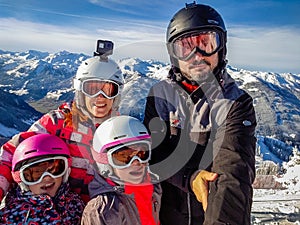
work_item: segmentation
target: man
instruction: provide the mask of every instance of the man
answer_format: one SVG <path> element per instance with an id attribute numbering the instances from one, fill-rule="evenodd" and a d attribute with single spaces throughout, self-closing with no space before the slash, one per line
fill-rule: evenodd
<path id="1" fill-rule="evenodd" d="M 153 139 L 153 151 L 151 163 L 151 170 L 160 176 L 163 191 L 160 218 L 162 225 L 227 224 L 246 225 L 250 224 L 250 213 L 252 201 L 252 183 L 255 177 L 255 146 L 256 142 L 255 133 L 256 121 L 252 98 L 244 91 L 240 89 L 226 71 L 226 43 L 227 35 L 224 21 L 217 11 L 209 6 L 198 4 L 194 2 L 179 10 L 171 20 L 167 29 L 166 41 L 172 67 L 167 78 L 152 87 L 147 98 L 144 122 L 150 131 Z M 209 190 L 208 200 L 205 196 L 207 186 Z"/>

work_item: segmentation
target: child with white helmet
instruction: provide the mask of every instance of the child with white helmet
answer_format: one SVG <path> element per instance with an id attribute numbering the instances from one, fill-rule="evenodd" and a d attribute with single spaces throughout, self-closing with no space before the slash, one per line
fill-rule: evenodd
<path id="1" fill-rule="evenodd" d="M 13 155 L 12 162 L 12 175 L 14 180 L 19 186 L 15 189 L 11 189 L 3 200 L 1 205 L 0 216 L 0 224 L 75 224 L 79 224 L 82 212 L 84 207 L 84 203 L 77 194 L 70 192 L 69 185 L 67 181 L 69 176 L 71 160 L 70 156 L 70 152 L 65 142 L 56 136 L 48 134 L 36 134 L 33 132 L 27 132 L 22 135 L 27 138 L 19 144 Z"/>
<path id="2" fill-rule="evenodd" d="M 113 225 L 117 224 L 152 225 L 159 225 L 159 214 L 161 190 L 157 177 L 149 171 L 149 167 L 148 163 L 151 156 L 151 138 L 146 128 L 138 119 L 128 116 L 117 116 L 109 119 L 102 123 L 97 129 L 94 136 L 92 153 L 99 169 L 99 173 L 89 185 L 89 191 L 91 199 L 88 203 L 83 213 L 81 224 Z"/>

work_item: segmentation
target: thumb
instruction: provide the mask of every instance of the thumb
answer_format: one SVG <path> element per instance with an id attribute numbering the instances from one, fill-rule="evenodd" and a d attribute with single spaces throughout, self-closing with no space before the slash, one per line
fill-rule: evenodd
<path id="1" fill-rule="evenodd" d="M 205 170 L 203 170 L 199 173 L 202 173 L 202 178 L 207 181 L 210 181 L 211 182 L 216 180 L 218 176 L 218 174 L 213 172 L 209 172 Z"/>

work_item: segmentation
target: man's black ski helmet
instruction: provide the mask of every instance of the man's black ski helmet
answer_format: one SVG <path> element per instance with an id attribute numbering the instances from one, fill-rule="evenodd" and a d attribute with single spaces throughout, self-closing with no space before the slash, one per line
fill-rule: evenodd
<path id="1" fill-rule="evenodd" d="M 185 33 L 190 32 L 201 30 L 218 30 L 221 34 L 221 42 L 223 46 L 219 52 L 219 57 L 218 72 L 224 68 L 226 64 L 225 57 L 226 59 L 226 50 L 227 34 L 225 25 L 223 20 L 220 14 L 216 10 L 209 6 L 201 4 L 197 4 L 194 2 L 190 4 L 186 4 L 186 6 L 178 11 L 173 17 L 170 21 L 167 28 L 166 39 L 167 43 L 171 43 L 174 39 L 180 36 Z M 177 60 L 170 56 L 173 65 Z"/>

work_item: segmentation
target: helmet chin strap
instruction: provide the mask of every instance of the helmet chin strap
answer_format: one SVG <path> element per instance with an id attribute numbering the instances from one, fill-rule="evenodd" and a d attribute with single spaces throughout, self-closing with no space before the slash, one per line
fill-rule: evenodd
<path id="1" fill-rule="evenodd" d="M 18 184 L 23 192 L 31 190 L 29 188 L 29 186 L 22 182 L 21 182 Z"/>
<path id="2" fill-rule="evenodd" d="M 217 80 L 220 85 L 222 86 L 223 78 L 224 80 L 223 75 L 224 75 L 227 63 L 227 60 L 222 60 L 220 64 L 218 64 L 218 66 L 214 69 L 213 73 L 214 73 Z"/>

